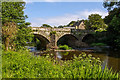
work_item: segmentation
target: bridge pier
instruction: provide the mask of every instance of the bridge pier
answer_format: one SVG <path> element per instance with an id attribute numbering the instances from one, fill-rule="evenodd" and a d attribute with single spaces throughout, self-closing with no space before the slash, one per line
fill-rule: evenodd
<path id="1" fill-rule="evenodd" d="M 51 34 L 50 37 L 50 42 L 47 46 L 47 49 L 57 49 L 57 45 L 56 36 L 55 34 Z"/>

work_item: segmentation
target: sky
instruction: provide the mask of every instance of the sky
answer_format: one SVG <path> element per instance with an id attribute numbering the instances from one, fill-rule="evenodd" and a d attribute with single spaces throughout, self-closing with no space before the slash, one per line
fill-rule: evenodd
<path id="1" fill-rule="evenodd" d="M 88 16 L 91 14 L 100 14 L 102 17 L 103 18 L 108 15 L 107 8 L 106 10 L 103 6 L 103 2 L 54 2 L 56 0 L 52 0 L 50 1 L 54 1 L 53 2 L 49 2 L 50 0 L 48 0 L 48 2 L 47 1 L 47 0 L 46 1 L 46 2 L 27 2 L 25 10 L 24 11 L 26 16 L 27 14 L 28 18 L 27 20 L 26 18 L 26 22 L 30 22 L 32 27 L 39 27 L 43 24 L 48 24 L 52 26 L 52 27 L 62 25 L 66 25 L 72 21 L 75 21 L 84 19 L 88 19 Z"/>

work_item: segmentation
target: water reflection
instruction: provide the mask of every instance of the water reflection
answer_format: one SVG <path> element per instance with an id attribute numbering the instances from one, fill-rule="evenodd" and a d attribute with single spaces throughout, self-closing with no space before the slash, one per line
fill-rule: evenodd
<path id="1" fill-rule="evenodd" d="M 57 58 L 61 59 L 62 57 L 60 53 L 58 52 L 55 53 Z"/>
<path id="2" fill-rule="evenodd" d="M 93 57 L 98 58 L 99 57 L 101 61 L 104 61 L 102 65 L 103 67 L 104 70 L 106 63 L 109 69 L 112 68 L 113 68 L 114 71 L 120 71 L 120 66 L 119 68 L 120 62 L 120 56 L 119 52 L 115 52 L 117 53 L 110 51 L 111 52 L 107 51 L 105 52 L 98 52 L 100 53 L 94 52 L 96 53 L 90 52 L 85 52 L 88 56 L 88 54 L 92 54 Z M 64 52 L 57 52 L 51 51 L 53 52 L 49 52 L 46 54 L 50 54 L 51 57 L 54 57 L 54 59 L 59 60 L 64 60 L 62 61 L 67 60 L 72 60 L 74 57 L 74 55 L 79 56 L 80 53 L 81 55 L 82 51 L 78 51 Z M 40 55 L 42 55 L 41 53 Z"/>
<path id="3" fill-rule="evenodd" d="M 103 69 L 104 69 L 106 65 L 107 65 L 109 69 L 111 68 L 115 71 L 120 71 L 120 66 L 119 68 L 120 61 L 120 57 L 116 57 L 117 53 L 115 56 L 110 55 L 109 52 L 101 53 L 94 53 L 86 52 L 87 56 L 88 54 L 92 54 L 92 56 L 95 56 L 93 57 L 98 58 L 99 57 L 102 62 L 103 60 L 103 65 L 102 63 Z M 70 52 L 55 52 L 53 53 L 57 55 L 57 59 L 58 58 L 62 60 L 70 60 L 74 58 L 74 55 L 79 56 L 79 54 L 83 53 L 80 51 L 74 51 Z"/>
<path id="4" fill-rule="evenodd" d="M 108 65 L 108 54 L 107 52 L 105 56 L 104 54 L 104 59 L 103 57 L 101 61 L 103 61 L 102 66 L 103 69 L 105 69 L 105 66 Z M 101 57 L 100 56 L 100 58 L 101 58 Z"/>

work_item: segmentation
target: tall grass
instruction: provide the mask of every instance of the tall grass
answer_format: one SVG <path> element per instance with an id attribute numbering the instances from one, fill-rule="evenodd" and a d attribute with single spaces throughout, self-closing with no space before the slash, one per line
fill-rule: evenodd
<path id="1" fill-rule="evenodd" d="M 30 53 L 26 51 L 17 52 L 9 51 L 7 52 L 3 52 L 2 57 L 2 77 L 5 78 L 84 78 L 91 79 L 89 78 L 99 79 L 103 78 L 112 79 L 118 78 L 118 73 L 112 71 L 112 68 L 110 71 L 106 66 L 104 70 L 103 70 L 101 65 L 102 63 L 99 58 L 95 59 L 92 55 L 88 55 L 88 56 L 84 53 L 80 54 L 77 58 L 75 55 L 73 60 L 63 61 L 59 61 L 52 59 L 48 56 L 45 57 L 41 56 L 35 56 Z"/>

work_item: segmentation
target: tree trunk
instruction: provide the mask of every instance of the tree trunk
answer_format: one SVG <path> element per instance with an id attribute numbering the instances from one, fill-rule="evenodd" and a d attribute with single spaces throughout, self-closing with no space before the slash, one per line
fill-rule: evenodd
<path id="1" fill-rule="evenodd" d="M 9 42 L 9 37 L 6 37 L 5 42 L 5 50 L 7 51 L 8 50 Z"/>

